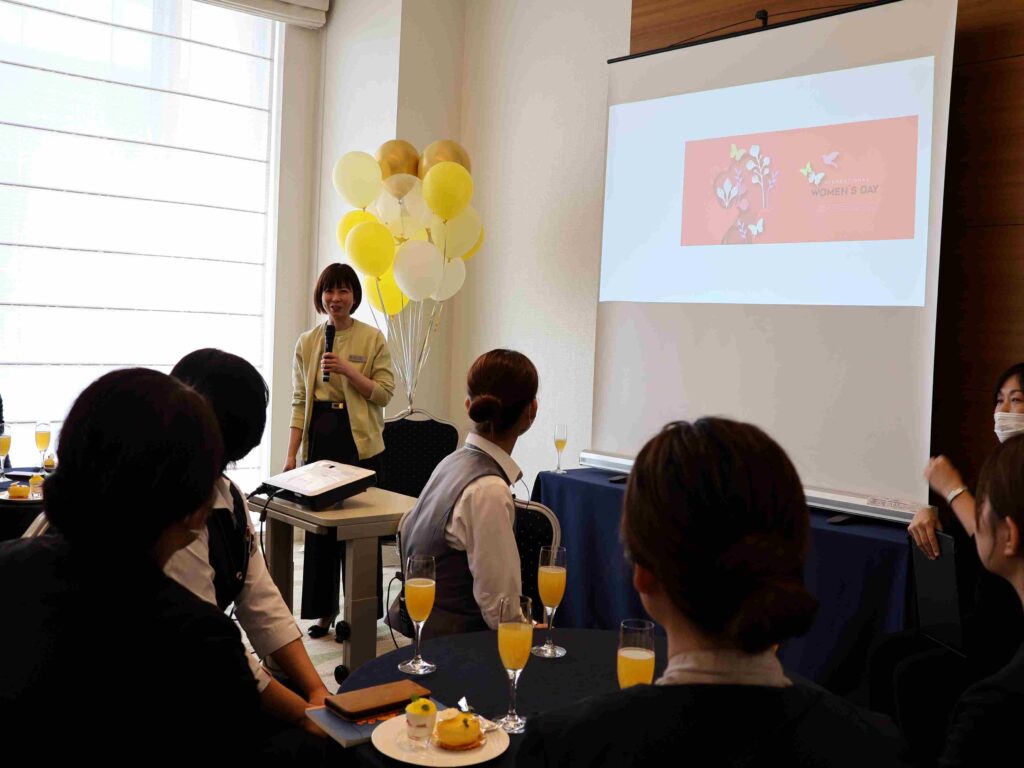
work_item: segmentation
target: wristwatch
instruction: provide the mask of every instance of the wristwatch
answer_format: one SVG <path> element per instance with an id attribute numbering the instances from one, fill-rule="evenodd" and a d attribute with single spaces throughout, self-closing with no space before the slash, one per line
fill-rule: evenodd
<path id="1" fill-rule="evenodd" d="M 964 485 L 960 485 L 954 489 L 945 497 L 947 504 L 951 505 L 956 498 L 963 493 L 969 489 Z"/>

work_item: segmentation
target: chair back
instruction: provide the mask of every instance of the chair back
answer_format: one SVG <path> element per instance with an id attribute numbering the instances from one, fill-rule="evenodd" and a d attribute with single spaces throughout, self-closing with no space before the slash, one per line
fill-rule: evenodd
<path id="1" fill-rule="evenodd" d="M 515 537 L 520 559 L 523 594 L 530 597 L 533 603 L 535 619 L 542 620 L 544 616 L 543 606 L 540 599 L 537 577 L 539 564 L 540 548 L 544 546 L 559 546 L 561 535 L 559 521 L 550 508 L 538 502 L 516 499 L 514 503 L 516 516 L 515 525 Z"/>
<path id="2" fill-rule="evenodd" d="M 459 440 L 458 431 L 453 424 L 430 417 L 423 419 L 415 419 L 409 414 L 385 422 L 383 437 L 385 445 L 383 478 L 379 485 L 383 489 L 418 498 L 438 463 L 457 449 Z"/>

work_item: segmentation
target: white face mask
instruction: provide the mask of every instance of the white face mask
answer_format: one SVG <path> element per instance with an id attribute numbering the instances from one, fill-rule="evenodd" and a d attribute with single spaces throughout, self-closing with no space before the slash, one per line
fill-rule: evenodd
<path id="1" fill-rule="evenodd" d="M 994 414 L 995 432 L 1000 442 L 1004 442 L 1011 437 L 1024 432 L 1024 414 L 998 411 Z"/>

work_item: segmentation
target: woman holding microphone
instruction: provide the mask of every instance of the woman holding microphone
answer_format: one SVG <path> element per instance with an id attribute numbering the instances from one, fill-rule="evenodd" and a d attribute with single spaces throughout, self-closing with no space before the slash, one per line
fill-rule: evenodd
<path id="1" fill-rule="evenodd" d="M 383 468 L 383 410 L 390 400 L 395 387 L 390 353 L 384 336 L 377 329 L 351 317 L 361 302 L 362 290 L 357 276 L 352 267 L 334 262 L 321 272 L 312 295 L 316 313 L 328 315 L 328 321 L 302 334 L 296 344 L 293 365 L 293 390 L 291 427 L 284 471 L 293 469 L 300 463 L 330 460 L 374 470 L 380 478 Z M 331 536 L 306 533 L 301 617 L 319 619 L 309 630 L 311 637 L 323 637 L 329 630 L 338 611 L 340 595 L 339 561 L 344 569 L 344 546 Z M 381 577 L 378 570 L 378 595 L 381 591 Z"/>

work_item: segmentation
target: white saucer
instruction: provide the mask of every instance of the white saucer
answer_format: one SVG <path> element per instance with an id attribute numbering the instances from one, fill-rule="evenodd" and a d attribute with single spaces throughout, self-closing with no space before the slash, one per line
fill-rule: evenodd
<path id="1" fill-rule="evenodd" d="M 504 753 L 509 745 L 509 736 L 500 728 L 487 733 L 485 743 L 474 749 L 463 751 L 446 750 L 433 744 L 421 746 L 409 740 L 406 734 L 406 718 L 400 715 L 382 723 L 372 732 L 371 739 L 373 744 L 382 754 L 405 763 L 423 766 L 466 766 L 478 764 L 492 759 Z"/>

